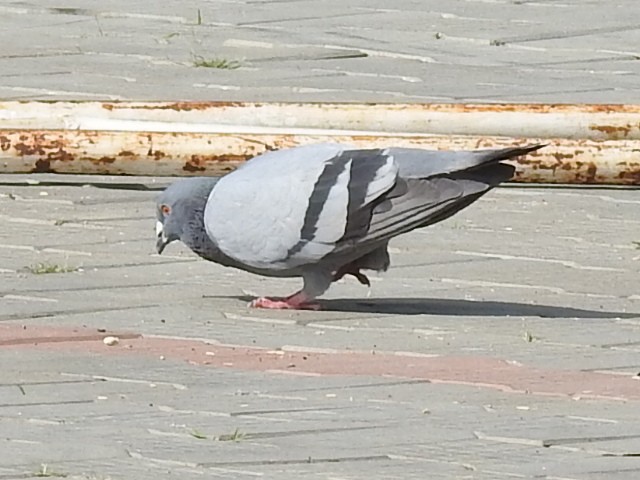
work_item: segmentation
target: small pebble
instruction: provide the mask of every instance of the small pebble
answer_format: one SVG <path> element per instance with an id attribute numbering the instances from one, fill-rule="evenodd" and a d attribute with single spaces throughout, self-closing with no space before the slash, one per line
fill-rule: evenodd
<path id="1" fill-rule="evenodd" d="M 114 346 L 118 345 L 120 340 L 118 337 L 112 336 L 108 336 L 103 339 L 103 343 L 108 346 Z"/>

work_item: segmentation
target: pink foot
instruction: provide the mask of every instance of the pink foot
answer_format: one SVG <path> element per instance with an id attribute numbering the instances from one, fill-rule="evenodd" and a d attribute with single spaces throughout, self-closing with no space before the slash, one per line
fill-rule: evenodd
<path id="1" fill-rule="evenodd" d="M 306 310 L 312 310 L 316 311 L 321 309 L 319 303 L 296 301 L 295 296 L 294 296 L 283 299 L 272 299 L 265 297 L 257 298 L 250 302 L 249 307 L 253 308 L 274 309 Z"/>

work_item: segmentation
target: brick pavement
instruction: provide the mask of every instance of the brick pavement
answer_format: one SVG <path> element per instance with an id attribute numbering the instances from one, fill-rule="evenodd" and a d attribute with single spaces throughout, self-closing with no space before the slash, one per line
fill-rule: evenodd
<path id="1" fill-rule="evenodd" d="M 500 188 L 461 214 L 437 226 L 397 239 L 392 248 L 393 269 L 373 282 L 371 292 L 348 280 L 332 287 L 320 312 L 264 312 L 247 310 L 246 299 L 253 294 L 284 294 L 298 285 L 295 281 L 263 279 L 202 262 L 176 244 L 161 257 L 153 253 L 153 197 L 169 179 L 49 176 L 0 176 L 0 353 L 0 479 L 64 476 L 79 479 L 152 478 L 485 479 L 634 479 L 640 471 L 638 406 L 640 362 L 639 221 L 637 191 L 616 189 Z M 313 101 L 449 101 L 638 102 L 638 26 L 633 22 L 640 10 L 636 1 L 477 1 L 321 2 L 297 1 L 109 2 L 5 2 L 0 7 L 0 97 L 4 99 L 111 99 Z M 215 60 L 238 68 L 196 68 L 195 63 Z M 110 334 L 120 336 L 120 344 L 107 347 L 101 339 Z"/>
<path id="2" fill-rule="evenodd" d="M 511 101 L 538 102 L 639 103 L 640 89 L 637 79 L 640 72 L 640 27 L 635 20 L 640 14 L 640 4 L 635 0 L 596 1 L 576 0 L 551 1 L 547 0 L 398 0 L 392 3 L 375 0 L 326 0 L 319 2 L 307 0 L 238 0 L 177 2 L 69 0 L 60 4 L 36 0 L 3 2 L 0 8 L 0 96 L 6 99 L 92 99 L 308 101 L 482 102 Z M 232 68 L 196 67 L 203 64 Z"/>
<path id="3" fill-rule="evenodd" d="M 224 478 L 423 478 L 427 471 L 432 478 L 633 478 L 638 474 L 640 371 L 640 298 L 638 294 L 637 195 L 629 190 L 502 188 L 447 222 L 398 239 L 393 245 L 393 269 L 373 281 L 371 296 L 356 282 L 344 281 L 330 289 L 323 312 L 265 312 L 246 309 L 246 297 L 254 293 L 284 293 L 296 286 L 296 281 L 263 279 L 198 260 L 183 247 L 173 244 L 164 257 L 153 253 L 153 197 L 168 179 L 69 177 L 40 177 L 41 185 L 26 185 L 32 177 L 2 176 L 0 200 L 4 230 L 0 233 L 1 285 L 0 372 L 1 478 L 21 478 L 38 473 L 41 465 L 72 478 L 189 478 L 205 475 Z M 39 264 L 71 270 L 59 273 L 33 273 Z M 106 346 L 101 340 L 110 334 L 121 337 L 118 346 Z M 128 188 L 98 188 L 86 182 L 108 185 L 111 179 Z"/>

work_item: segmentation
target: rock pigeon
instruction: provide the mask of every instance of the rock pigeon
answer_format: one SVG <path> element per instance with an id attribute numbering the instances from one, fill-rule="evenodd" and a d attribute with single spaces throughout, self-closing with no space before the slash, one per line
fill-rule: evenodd
<path id="1" fill-rule="evenodd" d="M 360 270 L 386 271 L 390 264 L 387 246 L 390 239 L 401 234 L 442 221 L 471 204 L 498 184 L 511 178 L 516 168 L 502 161 L 535 151 L 544 145 L 534 145 L 495 150 L 443 151 L 408 148 L 358 149 L 339 144 L 326 143 L 310 145 L 268 152 L 253 158 L 223 178 L 201 177 L 182 179 L 170 185 L 157 199 L 157 250 L 160 254 L 171 241 L 180 240 L 198 255 L 209 261 L 261 275 L 275 277 L 303 277 L 303 289 L 285 298 L 258 297 L 249 306 L 276 309 L 320 309 L 316 299 L 335 281 L 349 274 L 368 286 L 370 281 Z"/>

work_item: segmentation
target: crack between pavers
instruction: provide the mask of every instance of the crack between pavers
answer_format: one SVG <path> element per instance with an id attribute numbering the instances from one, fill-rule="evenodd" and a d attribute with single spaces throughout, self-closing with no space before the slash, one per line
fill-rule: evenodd
<path id="1" fill-rule="evenodd" d="M 349 462 L 372 461 L 378 461 L 391 460 L 390 455 L 371 455 L 367 456 L 339 457 L 311 458 L 311 456 L 306 459 L 274 460 L 241 461 L 233 462 L 206 462 L 197 464 L 197 466 L 208 468 L 235 466 L 257 466 L 280 465 L 293 465 L 302 464 L 325 463 L 342 463 Z"/>
<path id="2" fill-rule="evenodd" d="M 528 36 L 513 37 L 491 40 L 491 45 L 498 46 L 514 43 L 520 43 L 560 39 L 567 39 L 585 36 L 595 35 L 603 33 L 616 33 L 636 30 L 640 30 L 640 25 L 636 24 L 634 25 L 607 27 L 588 29 L 578 30 L 567 32 L 552 32 L 541 34 L 528 35 Z"/>
<path id="3" fill-rule="evenodd" d="M 307 408 L 300 408 L 280 409 L 260 410 L 248 411 L 230 412 L 230 417 L 250 416 L 259 415 L 282 414 L 296 413 L 311 412 L 321 412 L 341 410 L 352 409 L 357 407 L 311 407 Z"/>
<path id="4" fill-rule="evenodd" d="M 93 379 L 71 380 L 40 381 L 29 382 L 11 383 L 0 383 L 0 388 L 5 387 L 11 387 L 16 388 L 30 386 L 56 385 L 69 384 L 88 383 L 92 383 L 101 382 L 107 380 L 100 378 Z"/>
<path id="5" fill-rule="evenodd" d="M 312 435 L 326 433 L 352 432 L 364 430 L 375 429 L 383 427 L 382 425 L 374 425 L 372 426 L 368 426 L 345 428 L 330 428 L 308 429 L 274 432 L 265 432 L 245 433 L 243 439 L 259 439 L 278 438 L 303 435 Z"/>
<path id="6" fill-rule="evenodd" d="M 94 399 L 88 399 L 86 400 L 73 400 L 53 402 L 44 402 L 22 403 L 6 403 L 0 404 L 0 408 L 9 407 L 18 407 L 41 406 L 47 406 L 66 405 L 85 404 L 89 404 L 94 403 Z"/>
<path id="7" fill-rule="evenodd" d="M 526 98 L 535 97 L 543 95 L 575 94 L 580 93 L 586 93 L 605 92 L 616 91 L 617 87 L 600 87 L 596 88 L 578 89 L 572 88 L 568 88 L 564 90 L 539 91 L 535 92 L 520 92 L 501 94 L 494 93 L 485 95 L 467 95 L 451 97 L 456 101 L 472 102 L 477 101 L 484 101 L 488 100 L 494 103 L 499 102 L 499 99 Z M 529 188 L 535 188 L 532 184 Z"/>
<path id="8" fill-rule="evenodd" d="M 291 22 L 307 21 L 312 20 L 317 20 L 321 21 L 332 18 L 339 18 L 354 17 L 370 15 L 370 12 L 355 12 L 351 13 L 342 13 L 330 15 L 318 16 L 296 17 L 279 18 L 270 20 L 261 20 L 249 22 L 245 22 L 237 23 L 235 26 L 240 28 L 273 24 Z"/>
<path id="9" fill-rule="evenodd" d="M 75 187 L 82 188 L 87 185 L 96 188 L 111 190 L 121 190 L 144 191 L 154 192 L 163 190 L 168 186 L 170 182 L 159 184 L 150 185 L 139 183 L 123 183 L 113 182 L 111 183 L 87 180 L 77 181 L 59 181 L 53 180 L 33 182 L 29 180 L 18 180 L 16 181 L 4 181 L 0 182 L 0 186 L 31 188 L 54 187 Z"/>
<path id="10" fill-rule="evenodd" d="M 5 340 L 0 340 L 0 347 L 5 346 L 16 346 L 20 345 L 60 343 L 71 342 L 75 343 L 80 342 L 89 342 L 102 341 L 107 336 L 114 336 L 121 340 L 130 340 L 140 338 L 142 338 L 142 334 L 134 334 L 111 332 L 109 334 L 105 333 L 90 334 L 90 335 L 57 337 L 45 336 L 21 338 Z"/>
<path id="11" fill-rule="evenodd" d="M 640 438 L 640 434 L 630 434 L 626 435 L 622 435 L 583 437 L 574 437 L 545 439 L 541 440 L 541 445 L 544 447 L 560 446 L 570 444 L 592 443 L 636 439 Z"/>
<path id="12" fill-rule="evenodd" d="M 365 384 L 355 384 L 334 386 L 332 385 L 328 386 L 300 389 L 295 389 L 282 391 L 279 393 L 311 392 L 316 391 L 321 391 L 343 389 L 366 388 L 371 388 L 403 385 L 426 384 L 432 383 L 430 380 L 422 379 L 418 379 L 416 380 L 407 380 L 371 383 Z"/>
<path id="13" fill-rule="evenodd" d="M 24 320 L 28 320 L 52 317 L 63 315 L 70 315 L 96 313 L 105 312 L 124 311 L 145 308 L 155 308 L 163 305 L 157 304 L 147 304 L 145 305 L 136 305 L 120 307 L 106 308 L 90 308 L 70 310 L 52 311 L 41 312 L 30 314 L 14 314 L 0 315 L 0 322 L 7 321 Z"/>
<path id="14" fill-rule="evenodd" d="M 73 292 L 99 291 L 144 288 L 148 288 L 168 286 L 185 285 L 187 282 L 177 282 L 172 282 L 143 283 L 139 284 L 111 285 L 94 286 L 47 288 L 43 288 L 35 290 L 16 290 L 0 292 L 0 298 L 5 297 L 8 295 L 27 294 L 31 295 L 36 294 L 62 292 L 66 293 Z M 82 268 L 87 270 L 95 268 L 99 269 L 99 267 L 92 267 L 84 265 Z M 185 263 L 183 262 L 175 262 L 178 263 Z"/>

